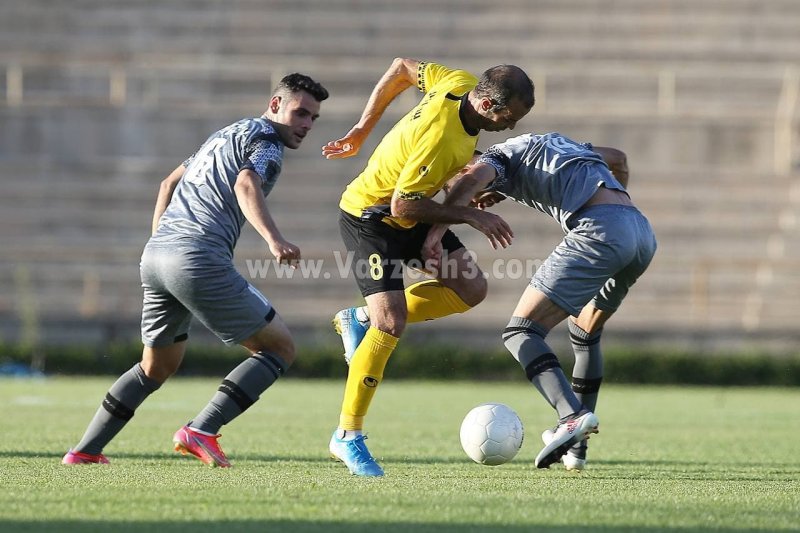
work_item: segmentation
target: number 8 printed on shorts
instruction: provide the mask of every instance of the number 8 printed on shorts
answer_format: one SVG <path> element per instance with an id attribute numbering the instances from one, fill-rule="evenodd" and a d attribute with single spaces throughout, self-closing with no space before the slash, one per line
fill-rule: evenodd
<path id="1" fill-rule="evenodd" d="M 384 274 L 382 262 L 379 254 L 373 253 L 368 258 L 370 270 L 370 274 L 373 280 L 377 281 L 382 279 Z"/>

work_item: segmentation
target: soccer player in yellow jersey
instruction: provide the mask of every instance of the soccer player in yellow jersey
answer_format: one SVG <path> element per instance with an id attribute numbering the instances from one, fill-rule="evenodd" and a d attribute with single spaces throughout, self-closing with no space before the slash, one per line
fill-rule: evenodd
<path id="1" fill-rule="evenodd" d="M 531 80 L 518 66 L 500 65 L 485 71 L 480 79 L 465 71 L 411 59 L 396 58 L 374 88 L 358 123 L 342 138 L 328 143 L 322 150 L 328 160 L 356 155 L 389 103 L 404 90 L 415 85 L 424 93 L 422 100 L 387 133 L 370 158 L 364 171 L 348 185 L 341 199 L 340 230 L 347 249 L 353 255 L 352 268 L 367 307 L 345 309 L 336 314 L 333 322 L 345 345 L 345 357 L 350 365 L 338 429 L 332 435 L 329 448 L 332 455 L 345 463 L 353 475 L 380 476 L 384 473 L 366 448 L 362 431 L 364 418 L 388 360 L 408 322 L 419 322 L 466 311 L 486 298 L 485 277 L 457 237 L 449 230 L 441 240 L 444 267 L 435 273 L 436 278 L 403 287 L 403 264 L 423 269 L 421 249 L 432 224 L 464 220 L 487 236 L 494 247 L 509 245 L 513 234 L 503 218 L 466 206 L 444 205 L 431 199 L 471 159 L 481 130 L 494 131 L 510 129 L 534 107 L 534 89 Z"/>

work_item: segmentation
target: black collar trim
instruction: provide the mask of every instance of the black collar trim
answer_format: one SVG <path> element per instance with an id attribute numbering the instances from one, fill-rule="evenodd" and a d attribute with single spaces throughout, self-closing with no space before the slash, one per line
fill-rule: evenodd
<path id="1" fill-rule="evenodd" d="M 467 125 L 466 116 L 466 107 L 469 105 L 468 100 L 469 91 L 460 98 L 459 113 L 459 117 L 466 133 L 471 136 L 477 136 L 481 130 L 478 129 L 472 129 Z M 448 93 L 447 97 L 452 96 Z"/>

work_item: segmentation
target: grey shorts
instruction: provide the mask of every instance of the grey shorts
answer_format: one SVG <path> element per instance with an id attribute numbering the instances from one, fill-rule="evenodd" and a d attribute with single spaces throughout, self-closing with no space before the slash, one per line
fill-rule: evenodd
<path id="1" fill-rule="evenodd" d="M 207 252 L 176 247 L 163 248 L 147 246 L 142 256 L 140 266 L 141 281 L 144 293 L 141 328 L 143 344 L 150 347 L 167 346 L 187 339 L 192 315 L 228 345 L 237 344 L 253 335 L 271 321 L 275 314 L 270 302 L 238 273 L 231 262 L 224 257 Z"/>
<path id="2" fill-rule="evenodd" d="M 569 223 L 571 230 L 537 270 L 530 283 L 534 287 L 544 293 L 548 298 L 573 316 L 577 316 L 585 305 L 590 302 L 598 309 L 612 312 L 617 310 L 630 288 L 648 267 L 655 253 L 657 245 L 653 231 L 648 221 L 635 207 L 620 205 L 595 205 L 579 211 Z"/>

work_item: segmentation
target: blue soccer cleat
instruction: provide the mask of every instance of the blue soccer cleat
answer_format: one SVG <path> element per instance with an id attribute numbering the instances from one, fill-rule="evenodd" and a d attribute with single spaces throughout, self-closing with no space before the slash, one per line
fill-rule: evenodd
<path id="1" fill-rule="evenodd" d="M 374 477 L 383 476 L 384 472 L 371 455 L 365 444 L 366 436 L 360 435 L 351 440 L 344 440 L 337 437 L 338 430 L 333 433 L 329 446 L 331 457 L 344 463 L 353 475 L 368 477 Z"/>
<path id="2" fill-rule="evenodd" d="M 357 348 L 363 339 L 369 327 L 369 322 L 360 322 L 356 316 L 356 307 L 351 307 L 337 312 L 332 321 L 335 331 L 341 336 L 345 352 L 344 357 L 348 366 Z"/>

